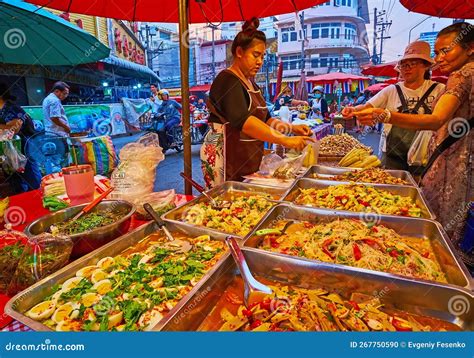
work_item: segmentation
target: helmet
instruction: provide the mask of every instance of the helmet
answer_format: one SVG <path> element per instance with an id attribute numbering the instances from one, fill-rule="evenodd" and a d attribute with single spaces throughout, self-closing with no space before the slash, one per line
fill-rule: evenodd
<path id="1" fill-rule="evenodd" d="M 324 88 L 322 86 L 318 85 L 318 86 L 313 87 L 312 92 L 319 91 L 323 93 L 324 93 Z"/>
<path id="2" fill-rule="evenodd" d="M 160 95 L 168 95 L 169 97 L 169 91 L 165 89 L 161 89 L 159 92 Z"/>

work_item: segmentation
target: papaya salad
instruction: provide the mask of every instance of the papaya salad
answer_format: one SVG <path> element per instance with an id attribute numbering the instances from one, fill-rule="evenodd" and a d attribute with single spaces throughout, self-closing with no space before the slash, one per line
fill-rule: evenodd
<path id="1" fill-rule="evenodd" d="M 182 221 L 195 225 L 202 226 L 224 232 L 241 236 L 247 235 L 275 203 L 268 200 L 273 198 L 269 195 L 264 194 L 244 195 L 232 194 L 227 202 L 218 197 L 218 202 L 226 202 L 229 204 L 222 207 L 214 207 L 208 202 L 201 202 L 190 207 L 183 215 Z"/>
<path id="2" fill-rule="evenodd" d="M 382 225 L 375 225 L 358 220 L 342 219 L 327 223 L 315 224 L 303 221 L 292 224 L 282 236 L 280 232 L 287 222 L 282 220 L 277 222 L 274 229 L 257 230 L 256 235 L 264 237 L 258 247 L 264 250 L 333 263 L 346 265 L 407 276 L 413 278 L 443 282 L 448 282 L 436 258 L 429 241 L 414 237 L 403 237 L 393 230 Z"/>
<path id="3" fill-rule="evenodd" d="M 300 189 L 300 192 L 294 201 L 297 205 L 302 205 L 316 207 L 359 212 L 374 212 L 382 214 L 416 217 L 421 217 L 422 211 L 420 207 L 410 197 L 406 197 L 373 187 L 360 184 L 343 184 L 320 189 L 313 188 L 305 189 Z"/>
<path id="4" fill-rule="evenodd" d="M 242 295 L 243 289 L 240 278 L 235 280 L 226 291 L 221 299 L 199 329 L 204 330 L 233 331 L 375 331 L 434 331 L 461 330 L 456 325 L 430 317 L 417 315 L 402 311 L 385 308 L 378 297 L 353 293 L 349 300 L 336 293 L 331 293 L 322 288 L 306 289 L 274 283 L 269 284 L 275 294 L 247 307 L 243 305 Z"/>
<path id="5" fill-rule="evenodd" d="M 313 174 L 313 178 L 330 180 L 339 181 L 360 182 L 371 183 L 386 184 L 397 185 L 410 185 L 407 181 L 396 177 L 384 170 L 379 168 L 371 168 L 369 169 L 360 170 L 354 171 L 349 171 L 345 173 L 339 175 L 327 177 L 328 176 L 321 176 L 316 173 Z"/>
<path id="6" fill-rule="evenodd" d="M 174 249 L 171 245 L 166 245 L 167 239 L 158 234 L 153 234 L 115 257 L 106 257 L 97 262 L 97 264 L 84 267 L 77 271 L 76 275 L 55 288 L 54 293 L 30 309 L 24 314 L 56 331 L 134 331 L 151 330 L 197 283 L 206 272 L 215 265 L 225 252 L 225 243 L 211 239 L 208 235 L 190 238 L 182 234 L 175 234 L 174 238 L 188 241 L 194 246 L 186 253 L 182 253 L 178 248 Z"/>

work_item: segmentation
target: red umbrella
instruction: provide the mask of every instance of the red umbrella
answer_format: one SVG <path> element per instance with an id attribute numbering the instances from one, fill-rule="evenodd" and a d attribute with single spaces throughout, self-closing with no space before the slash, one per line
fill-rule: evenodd
<path id="1" fill-rule="evenodd" d="M 369 91 L 373 94 L 377 93 L 390 84 L 386 83 L 376 83 L 366 88 L 364 91 Z"/>
<path id="2" fill-rule="evenodd" d="M 451 18 L 474 19 L 474 6 L 471 1 L 459 0 L 432 0 L 428 1 L 424 0 L 400 0 L 400 3 L 406 8 L 411 11 L 428 15 L 439 17 Z"/>
<path id="3" fill-rule="evenodd" d="M 280 94 L 281 90 L 282 81 L 283 73 L 283 62 L 280 60 L 278 68 L 277 77 L 276 87 L 275 91 L 275 95 L 273 99 L 273 102 L 275 102 Z"/>
<path id="4" fill-rule="evenodd" d="M 365 75 L 369 75 L 377 77 L 391 77 L 398 78 L 399 72 L 395 68 L 399 61 L 393 61 L 377 65 L 369 65 L 362 67 L 361 73 Z M 442 76 L 441 71 L 435 67 L 432 72 L 432 76 Z"/>
<path id="5" fill-rule="evenodd" d="M 334 83 L 335 81 L 340 82 L 359 80 L 368 80 L 371 78 L 367 77 L 361 76 L 340 72 L 335 72 L 326 74 L 321 75 L 313 76 L 307 78 L 307 82 L 328 83 Z"/>
<path id="6" fill-rule="evenodd" d="M 155 0 L 113 0 L 105 1 L 65 0 L 28 0 L 28 2 L 43 6 L 73 13 L 86 14 L 131 21 L 170 22 L 175 23 L 179 22 L 178 0 L 159 1 Z M 245 0 L 217 0 L 195 1 L 188 1 L 188 23 L 199 23 L 240 21 L 244 19 L 249 19 L 254 16 L 261 18 L 268 16 L 293 12 L 311 7 L 325 2 L 325 0 L 269 0 L 265 1 Z"/>

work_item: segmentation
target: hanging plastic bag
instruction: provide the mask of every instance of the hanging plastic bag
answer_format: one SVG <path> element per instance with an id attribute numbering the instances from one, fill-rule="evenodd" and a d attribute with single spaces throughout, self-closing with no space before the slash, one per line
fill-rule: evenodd
<path id="1" fill-rule="evenodd" d="M 429 144 L 434 132 L 427 130 L 418 131 L 412 143 L 408 152 L 408 156 L 407 161 L 410 166 L 424 166 L 428 163 L 429 157 Z"/>
<path id="2" fill-rule="evenodd" d="M 112 174 L 111 180 L 112 184 L 115 189 L 111 196 L 115 199 L 121 199 L 133 202 L 137 199 L 153 191 L 156 174 L 156 168 L 160 162 L 164 159 L 164 154 L 160 145 L 158 135 L 154 133 L 148 133 L 140 138 L 137 142 L 128 144 L 121 149 L 120 154 L 120 158 L 121 162 Z"/>
<path id="3" fill-rule="evenodd" d="M 9 173 L 13 173 L 17 172 L 22 173 L 25 171 L 25 167 L 27 162 L 27 157 L 17 150 L 11 141 L 5 142 L 4 154 L 6 158 L 4 165 L 5 170 Z"/>
<path id="4" fill-rule="evenodd" d="M 157 214 L 160 216 L 164 214 L 175 207 L 175 202 L 176 194 L 174 189 L 151 193 L 139 198 L 135 199 L 134 203 L 136 207 L 137 211 L 137 218 L 141 220 L 152 220 L 148 213 L 144 210 L 143 206 L 145 203 L 149 203 Z"/>
<path id="5" fill-rule="evenodd" d="M 28 242 L 28 237 L 20 231 L 11 230 L 11 224 L 6 224 L 6 230 L 0 231 L 0 293 L 4 294 L 13 278 L 15 272 L 19 261 Z"/>

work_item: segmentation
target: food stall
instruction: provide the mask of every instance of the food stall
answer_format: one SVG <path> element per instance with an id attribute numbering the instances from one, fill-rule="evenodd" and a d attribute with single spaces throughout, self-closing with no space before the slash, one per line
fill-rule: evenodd
<path id="1" fill-rule="evenodd" d="M 41 230 L 55 236 L 50 223 L 55 222 L 57 234 L 71 239 L 74 253 L 66 265 L 25 287 L 6 303 L 5 313 L 14 320 L 2 329 L 10 331 L 146 331 L 151 330 L 174 331 L 286 331 L 305 330 L 374 331 L 441 331 L 473 330 L 473 323 L 468 311 L 460 312 L 451 309 L 453 296 L 473 304 L 472 278 L 424 199 L 423 194 L 409 173 L 370 167 L 346 167 L 342 165 L 370 157 L 370 150 L 355 140 L 337 137 L 328 139 L 320 149 L 320 153 L 340 155 L 332 167 L 311 164 L 304 173 L 293 178 L 288 188 L 245 183 L 227 182 L 196 198 L 176 194 L 172 207 L 154 206 L 162 215 L 163 222 L 150 222 L 148 217 L 135 213 L 142 201 L 136 201 L 136 188 L 128 188 L 130 206 L 123 206 L 123 199 L 111 196 L 86 215 L 96 214 L 81 224 L 82 243 L 100 239 L 99 231 L 127 222 L 121 229 L 98 246 L 74 252 L 81 240 L 75 237 L 79 226 L 67 224 L 85 205 L 73 206 L 52 213 L 43 206 L 44 189 L 10 197 L 7 210 L 17 210 L 17 216 L 7 215 L 9 223 L 16 216 L 15 230 L 24 230 L 35 243 Z M 274 292 L 251 305 L 245 304 L 243 283 L 227 245 L 229 234 L 237 240 L 253 274 Z M 143 151 L 144 160 L 149 166 L 154 149 L 144 150 L 142 146 L 148 139 L 125 148 L 123 161 L 136 150 Z M 96 227 L 89 226 L 100 216 L 106 218 L 126 207 L 126 212 Z M 114 185 L 118 184 L 116 179 L 126 177 L 129 170 L 121 164 L 112 177 Z M 25 245 L 24 236 L 3 243 L 2 248 Z M 174 237 L 169 241 L 161 225 Z M 423 293 L 428 291 L 431 299 L 423 299 Z M 11 270 L 16 281 L 18 270 Z M 25 247 L 26 255 L 35 255 Z M 21 254 L 18 266 L 24 266 Z M 56 216 L 62 217 L 61 221 L 50 219 Z M 117 192 L 124 195 L 124 187 Z"/>

